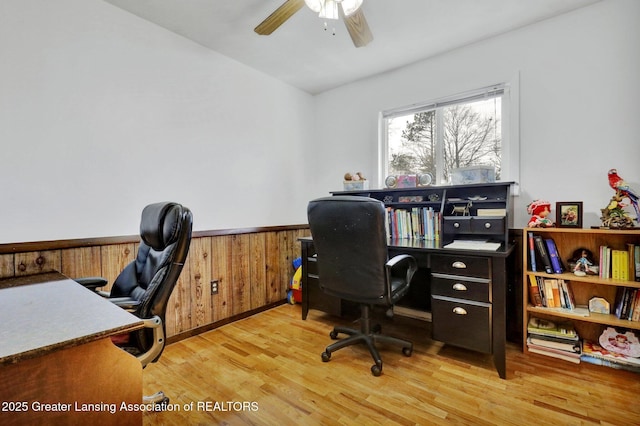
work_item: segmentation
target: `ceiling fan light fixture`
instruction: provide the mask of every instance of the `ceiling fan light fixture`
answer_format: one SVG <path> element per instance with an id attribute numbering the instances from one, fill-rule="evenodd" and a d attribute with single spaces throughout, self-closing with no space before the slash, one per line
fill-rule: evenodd
<path id="1" fill-rule="evenodd" d="M 361 6 L 364 0 L 304 0 L 306 6 L 314 12 L 319 14 L 319 18 L 332 19 L 339 19 L 338 4 L 340 4 L 343 10 L 344 15 L 348 17 L 357 11 Z"/>
<path id="2" fill-rule="evenodd" d="M 348 17 L 349 16 L 356 12 L 361 6 L 363 2 L 363 0 L 343 0 L 339 3 L 341 3 L 344 15 Z"/>
<path id="3" fill-rule="evenodd" d="M 338 1 L 334 0 L 325 0 L 321 9 L 319 13 L 319 17 L 326 19 L 339 20 Z"/>
<path id="4" fill-rule="evenodd" d="M 307 7 L 311 9 L 313 12 L 318 13 L 320 12 L 324 4 L 324 0 L 304 0 L 305 3 Z"/>

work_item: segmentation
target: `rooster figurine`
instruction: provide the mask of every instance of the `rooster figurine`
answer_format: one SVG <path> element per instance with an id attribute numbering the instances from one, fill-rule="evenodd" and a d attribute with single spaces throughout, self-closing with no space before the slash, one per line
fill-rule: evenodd
<path id="1" fill-rule="evenodd" d="M 636 213 L 637 220 L 640 220 L 640 209 L 638 204 L 639 198 L 638 192 L 634 191 L 617 173 L 617 169 L 611 169 L 608 171 L 608 175 L 609 185 L 623 198 L 628 198 Z"/>

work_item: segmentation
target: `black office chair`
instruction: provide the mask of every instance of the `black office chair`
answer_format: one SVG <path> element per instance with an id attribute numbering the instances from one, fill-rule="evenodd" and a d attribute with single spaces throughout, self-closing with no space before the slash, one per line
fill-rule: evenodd
<path id="1" fill-rule="evenodd" d="M 379 376 L 382 371 L 382 360 L 374 343 L 379 342 L 401 345 L 404 356 L 410 356 L 413 349 L 412 342 L 378 334 L 376 329 L 371 327 L 370 310 L 372 306 L 391 307 L 408 292 L 410 281 L 417 268 L 416 261 L 412 256 L 404 254 L 388 259 L 384 204 L 378 200 L 357 196 L 335 196 L 312 200 L 308 206 L 308 220 L 316 251 L 320 287 L 327 294 L 358 303 L 361 309 L 360 330 L 336 326 L 330 334 L 331 339 L 336 339 L 340 332 L 350 336 L 327 346 L 322 355 L 322 361 L 329 362 L 332 352 L 351 345 L 362 343 L 367 346 L 375 362 L 371 369 L 373 376 Z"/>
<path id="2" fill-rule="evenodd" d="M 96 290 L 107 284 L 107 280 L 101 277 L 75 278 L 76 281 L 106 297 L 115 304 L 129 311 L 143 320 L 144 328 L 115 338 L 114 343 L 136 356 L 142 364 L 143 368 L 159 359 L 165 347 L 165 314 L 169 298 L 176 284 L 184 265 L 190 245 L 192 229 L 192 212 L 187 208 L 174 202 L 162 202 L 149 205 L 143 209 L 140 227 L 141 240 L 136 259 L 127 266 L 116 279 L 109 293 Z M 168 399 L 161 391 L 143 399 L 147 403 L 167 403 Z"/>

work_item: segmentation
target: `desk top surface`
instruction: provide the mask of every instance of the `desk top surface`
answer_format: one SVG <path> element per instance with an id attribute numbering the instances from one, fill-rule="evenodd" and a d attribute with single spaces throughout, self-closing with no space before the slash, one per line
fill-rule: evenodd
<path id="1" fill-rule="evenodd" d="M 441 242 L 437 240 L 411 239 L 390 239 L 388 242 L 388 249 L 393 250 L 421 251 L 436 252 L 445 254 L 450 253 L 472 255 L 477 256 L 500 257 L 505 257 L 511 254 L 514 249 L 514 245 L 509 245 L 507 248 L 501 247 L 497 250 L 471 250 L 448 248 L 441 247 Z M 314 242 L 311 236 L 300 237 L 298 241 L 309 243 Z"/>
<path id="2" fill-rule="evenodd" d="M 60 349 L 76 346 L 113 335 L 128 332 L 142 327 L 143 323 L 139 318 L 116 306 L 72 280 L 58 273 L 50 273 L 0 281 L 0 360 L 0 365 L 38 356 Z"/>

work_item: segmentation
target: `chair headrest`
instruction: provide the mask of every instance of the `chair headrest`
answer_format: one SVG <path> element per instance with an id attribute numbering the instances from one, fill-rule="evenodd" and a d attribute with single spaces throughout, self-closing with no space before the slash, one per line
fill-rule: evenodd
<path id="1" fill-rule="evenodd" d="M 167 246 L 175 242 L 178 236 L 181 224 L 181 208 L 180 204 L 169 202 L 162 202 L 151 204 L 143 208 L 140 227 L 140 235 L 145 244 L 157 251 L 164 250 Z"/>

